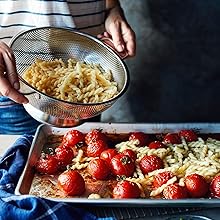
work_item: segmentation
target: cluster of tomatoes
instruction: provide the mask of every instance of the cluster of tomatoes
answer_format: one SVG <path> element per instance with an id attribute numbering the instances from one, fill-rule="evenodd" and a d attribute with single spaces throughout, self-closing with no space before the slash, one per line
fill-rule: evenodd
<path id="1" fill-rule="evenodd" d="M 212 181 L 210 185 L 204 177 L 198 174 L 194 173 L 195 174 L 187 175 L 184 181 L 184 186 L 182 186 L 177 183 L 170 184 L 164 188 L 163 193 L 163 197 L 166 199 L 176 199 L 195 198 L 203 198 L 211 196 L 213 197 L 220 198 L 220 176 L 216 176 Z M 154 177 L 153 184 L 153 188 L 156 189 L 166 183 L 170 179 L 174 176 L 172 172 L 166 171 L 158 174 Z"/>
<path id="2" fill-rule="evenodd" d="M 114 148 L 109 147 L 108 138 L 101 130 L 95 129 L 85 134 L 78 130 L 72 129 L 67 132 L 63 137 L 62 143 L 58 146 L 52 154 L 42 154 L 36 165 L 36 168 L 39 173 L 50 174 L 55 174 L 60 171 L 61 171 L 58 177 L 58 186 L 66 195 L 73 196 L 80 196 L 86 191 L 86 183 L 82 175 L 76 170 L 66 169 L 66 165 L 71 164 L 73 158 L 77 157 L 78 149 L 83 148 L 84 152 L 87 157 L 95 157 L 89 163 L 86 170 L 89 175 L 96 180 L 108 180 L 112 178 L 116 180 L 118 176 L 120 178 L 112 190 L 112 198 L 139 198 L 142 192 L 136 183 L 130 181 L 124 180 L 127 177 L 132 177 L 136 169 L 137 157 L 136 152 L 130 149 L 119 152 Z M 192 197 L 205 197 L 209 191 L 215 197 L 220 197 L 220 176 L 216 176 L 210 185 L 206 182 L 205 178 L 197 174 L 193 174 L 186 177 L 184 187 L 176 183 L 168 185 L 163 191 L 164 198 L 169 199 L 178 199 Z M 162 140 L 152 141 L 148 134 L 141 132 L 134 132 L 130 133 L 128 139 L 131 140 L 139 140 L 139 147 L 147 146 L 152 149 L 166 148 L 168 144 L 177 144 L 181 143 L 181 137 L 184 137 L 186 141 L 196 141 L 198 138 L 195 132 L 191 130 L 182 130 L 178 133 L 169 133 L 164 136 Z M 145 155 L 138 163 L 143 174 L 146 174 L 154 170 L 165 168 L 162 159 L 156 155 Z M 174 176 L 171 172 L 162 172 L 155 176 L 152 187 L 156 189 L 164 184 Z"/>

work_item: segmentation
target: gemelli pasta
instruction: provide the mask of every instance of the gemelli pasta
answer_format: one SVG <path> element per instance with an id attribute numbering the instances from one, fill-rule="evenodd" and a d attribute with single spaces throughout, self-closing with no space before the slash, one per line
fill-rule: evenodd
<path id="1" fill-rule="evenodd" d="M 63 170 L 74 170 L 80 173 L 88 185 L 88 193 L 82 196 L 91 199 L 108 198 L 112 198 L 113 188 L 121 181 L 127 181 L 132 182 L 138 186 L 140 190 L 139 198 L 168 198 L 163 194 L 171 187 L 179 187 L 176 189 L 188 190 L 188 185 L 187 180 L 192 176 L 197 177 L 196 182 L 200 178 L 204 179 L 205 186 L 209 186 L 213 179 L 220 174 L 220 141 L 212 138 L 201 135 L 201 137 L 197 136 L 196 139 L 190 141 L 179 135 L 180 140 L 177 144 L 165 142 L 163 138 L 159 135 L 152 135 L 150 139 L 158 139 L 163 143 L 162 147 L 156 148 L 152 148 L 151 142 L 140 147 L 140 140 L 136 139 L 132 140 L 128 139 L 130 134 L 121 137 L 111 134 L 105 138 L 99 135 L 99 138 L 109 144 L 106 154 L 98 154 L 93 156 L 89 156 L 88 151 L 88 146 L 85 141 L 87 137 L 91 138 L 91 133 L 87 132 L 82 145 L 78 146 L 71 146 L 76 154 Z M 98 152 L 102 146 L 97 145 L 96 139 L 98 136 L 97 134 L 92 138 L 93 150 Z M 151 158 L 159 158 L 162 162 L 163 166 L 155 166 L 158 161 Z M 112 154 L 109 150 L 116 149 L 116 154 Z M 127 174 L 129 167 L 134 172 Z M 99 177 L 104 173 L 107 172 L 106 176 L 102 178 Z M 205 194 L 200 196 L 201 198 L 210 196 Z M 203 184 L 200 182 L 197 188 Z M 191 198 L 191 195 L 187 195 L 187 198 Z M 91 173 L 91 169 L 96 171 Z M 98 134 L 101 135 L 101 129 Z M 136 157 L 133 157 L 132 151 Z"/>
<path id="2" fill-rule="evenodd" d="M 74 59 L 69 59 L 66 64 L 62 59 L 55 59 L 51 61 L 36 59 L 34 63 L 24 72 L 23 77 L 29 84 L 38 90 L 52 97 L 62 100 L 71 102 L 88 103 L 96 103 L 106 101 L 116 96 L 118 92 L 117 82 L 114 81 L 112 74 L 110 70 L 106 71 L 98 64 L 89 64 L 82 62 L 77 61 Z"/>

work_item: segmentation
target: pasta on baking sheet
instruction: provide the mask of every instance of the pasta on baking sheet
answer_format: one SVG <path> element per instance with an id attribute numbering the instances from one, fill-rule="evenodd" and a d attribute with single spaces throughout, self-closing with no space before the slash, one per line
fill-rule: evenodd
<path id="1" fill-rule="evenodd" d="M 186 190 L 187 186 L 187 179 L 190 175 L 199 176 L 204 179 L 207 187 L 210 186 L 214 178 L 220 175 L 220 141 L 210 136 L 208 139 L 205 135 L 197 136 L 196 140 L 188 140 L 180 135 L 180 140 L 177 144 L 164 142 L 166 134 L 161 135 L 150 135 L 150 142 L 142 146 L 139 145 L 140 140 L 129 138 L 131 134 L 123 134 L 120 138 L 120 134 L 115 133 L 113 134 L 102 133 L 102 130 L 95 129 L 97 132 L 92 131 L 94 136 L 89 132 L 83 134 L 83 140 L 81 140 L 80 145 L 73 145 L 72 143 L 68 146 L 68 139 L 63 138 L 62 145 L 74 149 L 74 155 L 71 159 L 68 164 L 63 167 L 65 172 L 70 170 L 75 171 L 81 174 L 88 188 L 85 194 L 79 196 L 90 199 L 109 198 L 114 198 L 113 192 L 117 183 L 124 181 L 131 182 L 140 188 L 140 194 L 137 198 L 164 199 L 168 199 L 164 194 L 169 187 L 176 186 Z M 54 182 L 52 195 L 58 197 L 66 197 L 66 195 L 60 195 L 59 191 L 56 187 L 56 183 L 50 176 L 48 184 L 48 178 L 43 179 L 45 186 Z M 152 149 L 151 140 L 159 140 L 165 144 L 161 147 Z M 152 160 L 151 156 L 155 156 L 161 160 L 164 165 L 160 167 L 154 167 L 156 160 Z M 108 170 L 107 167 L 109 167 L 109 174 L 104 178 L 99 178 L 103 170 Z M 205 194 L 199 197 L 197 196 L 194 198 L 213 198 L 211 194 Z M 32 185 L 31 194 L 38 195 L 35 189 L 36 184 Z M 54 174 L 55 180 L 62 171 L 58 169 Z M 38 178 L 43 172 L 36 171 L 37 183 L 39 184 Z M 141 160 L 148 155 L 151 160 L 146 160 L 141 164 Z M 105 142 L 110 145 L 106 148 L 100 144 Z M 124 173 L 114 173 L 115 169 L 119 171 L 123 170 Z M 101 162 L 103 159 L 107 164 L 105 168 Z M 126 174 L 129 168 L 133 169 L 132 173 Z M 146 172 L 144 169 L 150 167 L 154 168 Z M 97 151 L 95 155 L 88 153 L 91 151 Z M 50 194 L 46 186 L 45 193 Z M 193 198 L 189 193 L 186 198 Z M 95 174 L 90 171 L 95 169 Z M 134 164 L 133 168 L 128 164 Z M 55 148 L 55 154 L 52 156 L 57 156 Z M 132 157 L 132 152 L 134 153 L 135 157 Z M 121 158 L 120 155 L 126 155 Z M 57 145 L 59 149 L 60 143 Z M 45 154 L 44 150 L 41 154 Z"/>
<path id="2" fill-rule="evenodd" d="M 103 102 L 115 97 L 118 93 L 118 89 L 117 82 L 113 78 L 111 70 L 106 71 L 98 64 L 90 64 L 83 62 L 79 62 L 72 58 L 69 58 L 66 64 L 62 59 L 55 59 L 51 61 L 36 59 L 34 63 L 28 67 L 28 69 L 24 72 L 23 77 L 29 84 L 38 90 L 52 97 L 62 100 L 71 102 L 86 103 L 94 103 Z"/>

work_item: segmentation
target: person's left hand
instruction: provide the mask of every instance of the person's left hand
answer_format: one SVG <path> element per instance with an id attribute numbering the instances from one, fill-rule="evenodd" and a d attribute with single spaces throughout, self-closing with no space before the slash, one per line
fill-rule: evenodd
<path id="1" fill-rule="evenodd" d="M 129 58 L 135 56 L 136 50 L 136 43 L 135 34 L 128 23 L 127 22 L 120 7 L 116 7 L 112 9 L 111 9 L 106 19 L 105 24 L 106 32 L 97 36 L 100 38 L 107 37 L 112 39 L 115 48 L 119 53 L 123 53 L 126 52 Z"/>
<path id="2" fill-rule="evenodd" d="M 23 104 L 24 104 L 28 103 L 28 99 L 22 94 L 18 91 L 20 88 L 20 86 L 16 68 L 16 64 L 15 59 L 13 52 L 9 46 L 4 43 L 5 42 L 0 41 L 0 96 L 5 96 L 13 100 L 18 103 Z"/>

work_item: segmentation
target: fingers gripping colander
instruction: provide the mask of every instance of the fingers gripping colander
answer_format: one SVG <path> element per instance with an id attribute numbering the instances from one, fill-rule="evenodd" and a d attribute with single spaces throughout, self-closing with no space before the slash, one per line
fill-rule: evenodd
<path id="1" fill-rule="evenodd" d="M 126 90 L 128 86 L 128 72 L 126 66 L 119 56 L 114 51 L 101 41 L 89 35 L 73 30 L 49 27 L 42 27 L 40 28 L 35 28 L 21 33 L 13 38 L 10 44 L 15 56 L 17 69 L 21 85 L 20 91 L 28 98 L 29 103 L 24 105 L 25 108 L 30 115 L 37 120 L 44 123 L 59 127 L 69 127 L 79 124 L 81 120 L 93 117 L 101 113 L 110 107 Z M 65 62 L 70 58 L 74 58 L 80 61 L 84 61 L 88 63 L 96 63 L 101 65 L 106 70 L 111 70 L 113 75 L 114 80 L 118 83 L 119 92 L 117 96 L 107 101 L 100 103 L 90 103 L 86 104 L 80 103 L 72 103 L 64 101 L 48 96 L 32 87 L 24 80 L 22 76 L 25 70 L 34 62 L 36 58 L 47 60 L 53 60 L 56 58 L 62 58 Z"/>

